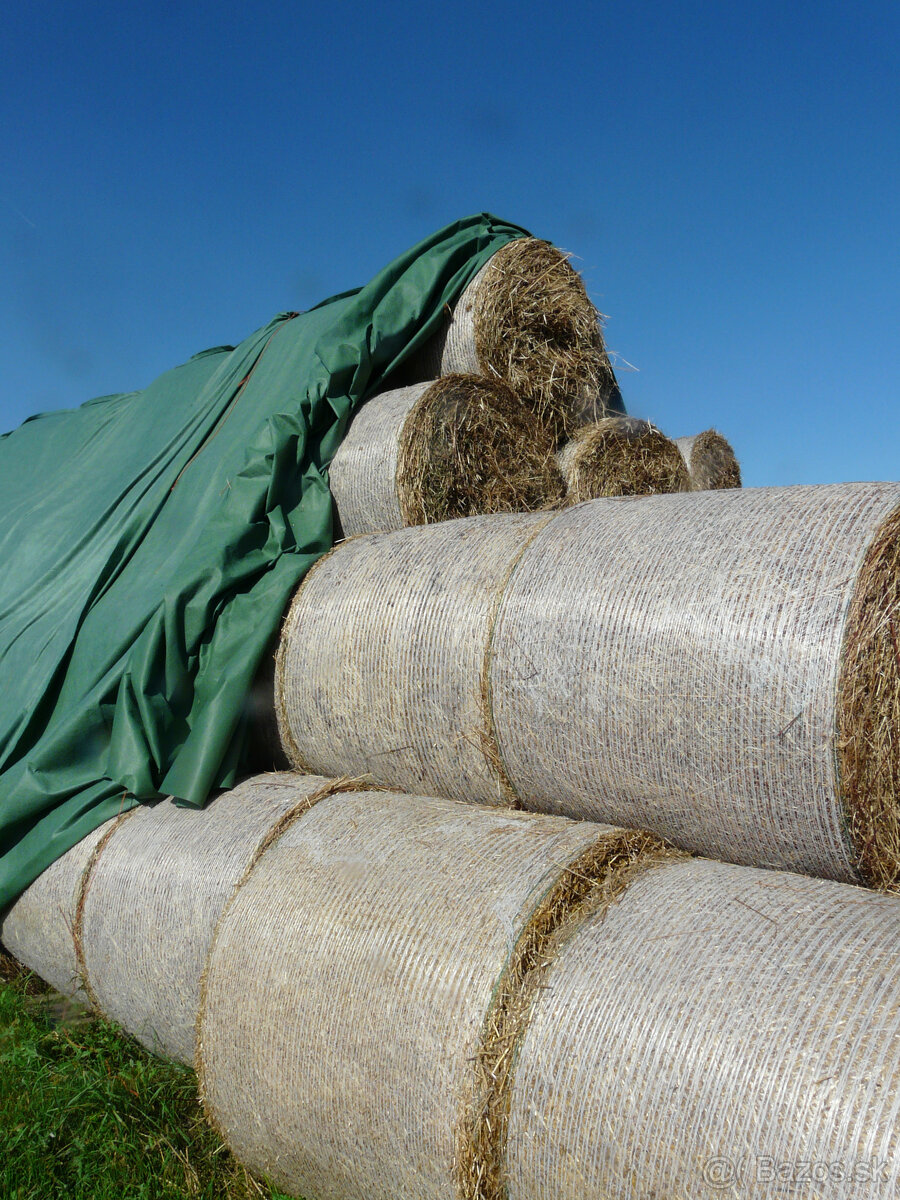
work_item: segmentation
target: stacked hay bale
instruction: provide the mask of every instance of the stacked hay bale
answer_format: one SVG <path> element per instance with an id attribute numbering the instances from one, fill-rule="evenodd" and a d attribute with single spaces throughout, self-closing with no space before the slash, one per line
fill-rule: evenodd
<path id="1" fill-rule="evenodd" d="M 331 464 L 329 479 L 342 534 L 346 536 L 491 512 L 532 511 L 559 500 L 564 487 L 554 456 L 554 446 L 548 431 L 506 384 L 476 375 L 452 374 L 437 380 L 383 393 L 366 402 L 355 417 Z"/>
<path id="2" fill-rule="evenodd" d="M 691 490 L 691 479 L 683 457 L 674 443 L 648 422 L 628 417 L 610 417 L 588 424 L 581 429 L 558 451 L 557 458 L 566 486 L 567 498 L 571 504 L 600 497 L 628 495 L 645 495 L 686 491 Z"/>
<path id="3" fill-rule="evenodd" d="M 9 909 L 0 925 L 0 938 L 11 953 L 64 994 L 73 995 L 124 1027 L 152 1052 L 186 1063 L 192 1062 L 201 976 L 215 924 L 235 885 L 271 837 L 332 787 L 327 780 L 286 775 L 256 777 L 217 797 L 204 811 L 177 807 L 169 802 L 133 809 L 83 841 L 49 867 Z"/>
<path id="4" fill-rule="evenodd" d="M 688 850 L 728 860 L 883 886 L 900 883 L 900 666 L 894 625 L 900 594 L 900 484 L 852 484 L 599 500 L 555 514 L 495 516 L 353 539 L 321 561 L 299 590 L 282 631 L 275 695 L 284 744 L 298 769 L 325 774 L 350 771 L 396 787 L 652 829 Z"/>
<path id="5" fill-rule="evenodd" d="M 739 464 L 731 444 L 716 429 L 709 429 L 695 436 L 676 439 L 675 443 L 688 469 L 693 490 L 715 490 L 741 487 L 742 482 Z"/>
<path id="6" fill-rule="evenodd" d="M 506 382 L 551 432 L 558 444 L 586 422 L 625 410 L 603 340 L 600 315 L 590 300 L 580 276 L 571 266 L 566 255 L 546 241 L 529 237 L 511 241 L 499 249 L 469 284 L 454 307 L 443 329 L 407 364 L 407 376 L 421 381 L 452 372 L 476 373 Z"/>
<path id="7" fill-rule="evenodd" d="M 900 1179 L 900 1137 L 895 1118 L 900 1102 L 900 901 L 836 884 L 683 857 L 648 835 L 527 814 L 493 812 L 429 798 L 363 792 L 323 799 L 262 855 L 224 911 L 211 948 L 201 1003 L 197 1065 L 208 1113 L 240 1160 L 290 1194 L 312 1197 L 457 1197 L 476 1200 L 584 1200 L 589 1197 L 684 1196 L 704 1200 L 720 1195 L 724 1171 L 730 1195 L 750 1200 L 781 1195 L 765 1172 L 812 1162 L 838 1165 L 875 1200 L 893 1196 Z M 820 1195 L 855 1196 L 838 1186 Z"/>

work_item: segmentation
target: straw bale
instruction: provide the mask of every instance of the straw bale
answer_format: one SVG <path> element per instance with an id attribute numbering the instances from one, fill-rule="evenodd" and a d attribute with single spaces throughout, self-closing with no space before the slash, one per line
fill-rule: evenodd
<path id="1" fill-rule="evenodd" d="M 564 511 L 531 542 L 506 590 L 492 639 L 490 681 L 495 732 L 506 773 L 522 806 L 652 830 L 686 849 L 727 860 L 891 887 L 900 882 L 900 656 L 896 640 L 900 582 L 898 566 L 900 484 L 861 483 L 596 501 Z"/>
<path id="2" fill-rule="evenodd" d="M 240 1160 L 285 1191 L 326 1200 L 365 1195 L 367 1200 L 452 1197 L 463 1157 L 471 1150 L 472 1104 L 480 1098 L 475 1068 L 498 980 L 535 915 L 542 914 L 560 879 L 599 842 L 605 846 L 613 832 L 593 825 L 503 812 L 424 797 L 362 792 L 323 799 L 271 846 L 228 903 L 211 948 L 201 1007 L 197 1063 L 206 1110 Z M 602 882 L 606 860 L 601 853 L 592 869 Z"/>
<path id="3" fill-rule="evenodd" d="M 575 503 L 599 497 L 669 493 L 691 490 L 691 480 L 681 454 L 673 442 L 648 422 L 628 417 L 609 417 L 584 426 L 558 451 L 557 457 L 566 485 L 569 502 Z"/>
<path id="4" fill-rule="evenodd" d="M 95 865 L 81 920 L 82 955 L 95 1006 L 155 1053 L 189 1064 L 193 1059 L 200 981 L 214 927 L 224 905 L 260 844 L 285 814 L 304 810 L 309 798 L 329 782 L 324 779 L 287 774 L 257 776 L 216 797 L 204 810 L 176 806 L 170 800 L 139 808 L 115 835 Z"/>
<path id="5" fill-rule="evenodd" d="M 674 1200 L 800 1200 L 893 1200 L 900 1192 L 900 910 L 898 899 L 819 880 L 692 859 L 639 875 L 615 905 L 583 922 L 561 949 L 535 1002 L 513 1077 L 506 1159 L 508 1200 L 637 1200 L 637 1196 Z"/>
<path id="6" fill-rule="evenodd" d="M 566 254 L 541 239 L 525 238 L 509 242 L 498 250 L 465 289 L 442 330 L 413 359 L 408 370 L 424 379 L 451 372 L 477 372 L 506 381 L 561 441 L 582 423 L 625 410 L 602 336 L 601 317 L 587 295 L 581 276 L 571 267 Z"/>
<path id="7" fill-rule="evenodd" d="M 321 560 L 306 577 L 284 622 L 276 676 L 276 703 L 283 742 L 296 768 L 326 775 L 351 773 L 410 792 L 434 793 L 456 799 L 508 803 L 508 792 L 490 733 L 489 700 L 485 671 L 491 630 L 505 582 L 529 541 L 552 517 L 548 514 L 500 514 L 356 537 Z"/>
<path id="8" fill-rule="evenodd" d="M 709 429 L 697 435 L 676 439 L 675 443 L 690 473 L 692 490 L 715 490 L 741 487 L 742 483 L 739 463 L 729 442 L 716 429 Z"/>
<path id="9" fill-rule="evenodd" d="M 0 922 L 0 942 L 18 960 L 62 994 L 76 999 L 86 1005 L 89 1001 L 83 986 L 75 942 L 76 917 L 81 896 L 97 858 L 116 827 L 119 818 L 113 818 L 100 826 L 51 864 L 4 913 Z"/>
<path id="10" fill-rule="evenodd" d="M 553 454 L 554 445 L 547 432 L 507 385 L 472 374 L 452 374 L 438 380 L 381 393 L 365 403 L 356 415 L 330 466 L 329 479 L 341 528 L 345 536 L 490 512 L 532 511 L 560 498 L 564 487 Z"/>

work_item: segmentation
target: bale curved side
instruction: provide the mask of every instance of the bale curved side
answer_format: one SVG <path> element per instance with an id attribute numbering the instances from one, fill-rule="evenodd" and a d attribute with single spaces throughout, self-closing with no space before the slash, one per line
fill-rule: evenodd
<path id="1" fill-rule="evenodd" d="M 267 850 L 229 905 L 211 948 L 201 1015 L 198 1066 L 206 1109 L 234 1152 L 248 1166 L 294 1194 L 391 1200 L 399 1195 L 446 1200 L 458 1179 L 460 1147 L 467 1143 L 461 1124 L 473 1101 L 473 1069 L 494 987 L 522 931 L 569 867 L 610 831 L 587 824 L 500 812 L 433 798 L 363 792 L 324 799 Z"/>
<path id="2" fill-rule="evenodd" d="M 286 814 L 304 805 L 308 797 L 328 783 L 326 779 L 285 774 L 257 776 L 216 797 L 204 810 L 181 808 L 167 801 L 137 809 L 95 865 L 81 920 L 81 951 L 96 1006 L 153 1052 L 188 1064 L 193 1060 L 200 981 L 214 927 L 224 905 L 261 841 Z"/>
<path id="3" fill-rule="evenodd" d="M 282 739 L 297 767 L 327 775 L 349 772 L 391 787 L 495 804 L 510 802 L 504 775 L 489 737 L 489 683 L 484 670 L 495 616 L 508 576 L 531 538 L 552 518 L 547 514 L 500 514 L 353 538 L 321 560 L 300 587 L 285 621 L 278 656 L 276 695 Z"/>
<path id="4" fill-rule="evenodd" d="M 900 504 L 900 484 L 848 484 L 595 501 L 563 512 L 531 542 L 506 591 L 492 640 L 491 685 L 495 733 L 509 778 L 522 806 L 653 830 L 685 849 L 751 865 L 779 867 L 830 878 L 897 885 L 897 736 L 863 732 L 840 761 L 838 735 L 842 711 L 838 691 L 848 644 L 848 612 L 862 566 L 882 525 Z M 897 521 L 888 528 L 873 611 L 880 641 L 844 689 L 873 697 L 867 720 L 889 722 L 896 709 L 898 660 L 890 633 L 897 598 L 896 555 Z M 873 777 L 885 771 L 884 787 L 863 839 L 880 838 L 881 876 L 854 840 L 873 793 Z M 860 800 L 848 806 L 848 755 L 869 753 Z M 876 674 L 885 685 L 876 697 Z"/>
<path id="5" fill-rule="evenodd" d="M 788 1194 L 842 1200 L 891 1200 L 900 1188 L 900 906 L 897 899 L 797 876 L 692 859 L 636 877 L 615 907 L 585 921 L 562 948 L 537 997 L 514 1076 L 506 1163 L 509 1200 L 632 1200 L 637 1195 L 698 1199 L 771 1200 Z"/>

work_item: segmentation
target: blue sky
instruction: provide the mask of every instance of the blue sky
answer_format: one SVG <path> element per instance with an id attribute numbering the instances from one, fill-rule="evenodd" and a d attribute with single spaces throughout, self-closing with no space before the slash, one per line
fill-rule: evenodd
<path id="1" fill-rule="evenodd" d="M 280 310 L 303 307 L 364 281 L 398 252 L 451 219 L 487 209 L 571 250 L 607 323 L 626 405 L 676 437 L 714 425 L 734 442 L 750 485 L 900 478 L 900 318 L 897 201 L 900 194 L 900 6 L 893 4 L 568 3 L 556 12 L 546 5 L 373 6 L 336 2 L 309 15 L 303 4 L 163 3 L 148 6 L 30 1 L 4 14 L 4 71 L 0 77 L 0 330 L 3 347 L 0 428 L 9 429 L 33 412 L 77 404 L 98 394 L 137 388 L 204 347 L 239 340 Z"/>

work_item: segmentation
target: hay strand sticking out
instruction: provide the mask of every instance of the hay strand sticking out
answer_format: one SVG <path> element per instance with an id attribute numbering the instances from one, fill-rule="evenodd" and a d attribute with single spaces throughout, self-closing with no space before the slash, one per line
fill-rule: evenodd
<path id="1" fill-rule="evenodd" d="M 362 405 L 331 465 L 330 482 L 343 535 L 347 536 L 492 512 L 534 511 L 560 499 L 564 489 L 549 434 L 506 384 L 477 375 L 451 374 L 430 383 L 390 391 L 374 397 Z"/>
<path id="2" fill-rule="evenodd" d="M 610 417 L 590 424 L 577 431 L 558 453 L 558 459 L 566 484 L 569 502 L 576 503 L 600 497 L 641 495 L 691 491 L 691 480 L 681 454 L 675 444 L 649 422 L 628 417 Z"/>
<path id="3" fill-rule="evenodd" d="M 511 241 L 498 250 L 464 290 L 447 325 L 410 368 L 430 375 L 455 371 L 479 372 L 510 384 L 552 432 L 557 444 L 585 422 L 625 410 L 602 336 L 601 317 L 588 296 L 581 277 L 570 265 L 567 255 L 544 240 L 529 237 Z"/>
<path id="4" fill-rule="evenodd" d="M 709 429 L 697 435 L 676 439 L 675 444 L 679 450 L 689 471 L 692 490 L 718 490 L 742 487 L 740 466 L 730 443 L 716 429 Z"/>
<path id="5" fill-rule="evenodd" d="M 895 1200 L 900 1180 L 900 1005 L 900 906 L 895 898 L 798 876 L 693 860 L 640 874 L 614 907 L 585 921 L 564 945 L 539 992 L 514 1076 L 507 1155 L 509 1200 L 635 1200 L 636 1196 L 698 1200 L 771 1200 L 789 1195 L 819 1200 Z"/>

